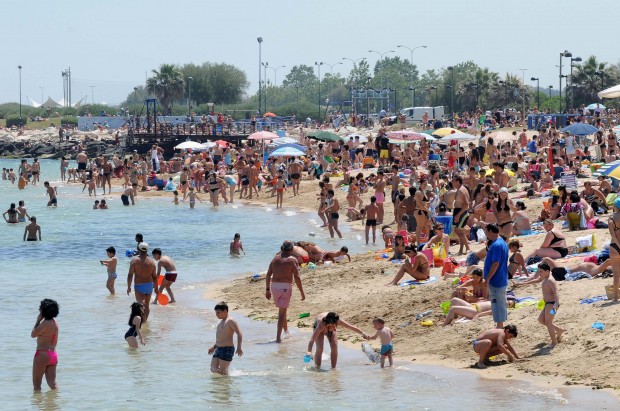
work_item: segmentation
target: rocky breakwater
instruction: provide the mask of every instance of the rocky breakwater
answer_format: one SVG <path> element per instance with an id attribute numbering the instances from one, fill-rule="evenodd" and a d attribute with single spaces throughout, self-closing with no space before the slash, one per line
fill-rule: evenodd
<path id="1" fill-rule="evenodd" d="M 43 130 L 27 130 L 22 132 L 6 130 L 0 131 L 0 157 L 17 158 L 46 158 L 57 159 L 65 156 L 74 157 L 81 145 L 85 150 L 88 156 L 92 158 L 102 154 L 106 156 L 121 155 L 121 148 L 116 146 L 114 136 L 111 131 L 95 132 L 72 132 L 70 140 L 60 143 L 58 137 L 58 130 L 53 127 Z"/>

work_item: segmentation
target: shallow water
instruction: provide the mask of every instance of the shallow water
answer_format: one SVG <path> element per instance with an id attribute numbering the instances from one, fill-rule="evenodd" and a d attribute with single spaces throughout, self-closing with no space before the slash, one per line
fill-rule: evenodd
<path id="1" fill-rule="evenodd" d="M 23 225 L 0 225 L 0 244 L 5 278 L 0 307 L 3 335 L 0 356 L 0 396 L 3 409 L 75 409 L 114 410 L 174 407 L 180 409 L 243 407 L 250 409 L 472 409 L 487 406 L 514 406 L 525 401 L 529 410 L 555 409 L 616 408 L 618 402 L 607 394 L 581 390 L 537 388 L 526 382 L 504 382 L 479 379 L 475 374 L 396 361 L 396 368 L 384 371 L 369 363 L 361 351 L 341 349 L 338 371 L 315 371 L 302 362 L 308 335 L 297 330 L 285 344 L 273 344 L 274 325 L 253 321 L 231 312 L 245 332 L 244 357 L 234 359 L 231 378 L 213 376 L 207 371 L 211 358 L 206 351 L 213 342 L 216 322 L 212 309 L 214 302 L 202 298 L 211 281 L 229 279 L 266 270 L 270 258 L 285 238 L 315 240 L 329 249 L 346 244 L 353 253 L 365 250 L 358 234 L 343 226 L 344 240 L 330 240 L 317 224 L 315 215 L 238 204 L 215 209 L 199 203 L 194 211 L 183 204 L 174 206 L 169 197 L 146 199 L 139 197 L 135 207 L 122 207 L 118 194 L 107 197 L 111 210 L 90 210 L 94 199 L 80 193 L 82 186 L 59 184 L 59 208 L 47 209 L 44 186 L 30 186 L 22 192 L 5 180 L 0 182 L 0 206 L 6 209 L 9 203 L 24 199 L 30 215 L 36 215 L 42 228 L 43 243 L 22 243 Z M 135 352 L 123 340 L 132 299 L 124 293 L 129 259 L 124 256 L 124 250 L 135 247 L 134 234 L 141 231 L 152 248 L 159 247 L 176 260 L 180 276 L 175 286 L 178 304 L 153 308 L 150 322 L 144 329 L 147 345 Z M 39 300 L 53 297 L 61 305 L 58 379 L 60 390 L 32 394 L 31 365 L 36 342 L 28 337 L 36 318 Z M 111 298 L 105 288 L 106 272 L 99 263 L 109 245 L 115 245 L 119 259 L 117 296 Z M 234 233 L 239 232 L 249 255 L 236 259 L 228 258 L 228 245 Z M 42 178 L 54 182 L 59 178 L 57 161 L 42 161 Z M 0 160 L 0 166 L 17 168 L 18 160 Z"/>

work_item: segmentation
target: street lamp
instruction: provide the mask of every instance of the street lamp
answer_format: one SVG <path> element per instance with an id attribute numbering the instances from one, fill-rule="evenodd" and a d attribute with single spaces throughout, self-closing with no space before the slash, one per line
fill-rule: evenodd
<path id="1" fill-rule="evenodd" d="M 259 87 L 259 93 L 258 104 L 259 102 L 258 111 L 259 115 L 261 114 L 262 110 L 261 104 L 262 100 L 261 76 L 262 56 L 261 51 L 263 39 L 262 37 L 258 37 L 257 39 L 259 47 L 259 81 L 258 83 Z"/>
<path id="2" fill-rule="evenodd" d="M 372 77 L 368 76 L 367 78 L 366 89 L 366 126 L 369 127 L 370 127 L 369 111 L 369 88 Z"/>
<path id="3" fill-rule="evenodd" d="M 320 72 L 321 66 L 325 63 L 321 62 L 314 62 L 315 66 L 317 66 L 318 70 L 318 115 L 317 122 L 320 121 L 320 112 L 321 96 L 321 92 L 320 88 L 321 84 L 321 70 Z"/>
<path id="4" fill-rule="evenodd" d="M 412 107 L 415 107 L 415 90 L 413 87 L 414 78 L 413 77 L 414 73 L 413 68 L 413 53 L 416 49 L 421 48 L 427 48 L 427 46 L 425 45 L 417 46 L 413 48 L 403 45 L 397 45 L 398 48 L 404 48 L 410 51 L 410 63 L 412 67 L 411 78 L 411 83 L 410 90 L 414 89 L 413 90 L 412 99 Z"/>
<path id="5" fill-rule="evenodd" d="M 596 71 L 595 74 L 599 76 L 600 76 L 601 80 L 601 89 L 604 89 L 604 79 L 605 73 L 602 71 Z"/>
<path id="6" fill-rule="evenodd" d="M 477 108 L 478 108 L 479 92 L 479 83 L 475 82 L 471 83 L 469 83 L 465 86 L 470 87 L 475 87 L 476 91 L 476 100 L 474 112 L 476 112 Z"/>
<path id="7" fill-rule="evenodd" d="M 275 67 L 270 66 L 268 67 L 274 71 L 274 87 L 278 88 L 277 87 L 277 70 L 281 68 L 285 68 L 286 67 L 285 65 L 281 65 L 274 68 Z M 276 104 L 276 93 L 274 93 L 274 97 L 272 103 L 273 106 L 277 105 Z"/>
<path id="8" fill-rule="evenodd" d="M 571 70 L 570 75 L 570 86 L 571 100 L 570 98 L 571 105 L 570 103 L 571 108 L 574 108 L 574 94 L 573 73 L 573 68 L 575 67 L 574 62 L 581 62 L 583 58 L 579 57 L 571 58 L 571 62 L 570 66 Z"/>
<path id="9" fill-rule="evenodd" d="M 356 88 L 355 80 L 355 76 L 352 76 L 353 81 L 351 93 L 351 98 L 352 110 L 356 112 L 356 105 L 354 99 L 354 95 L 353 90 L 357 89 Z M 353 69 L 355 69 L 357 64 L 357 62 L 366 60 L 366 58 L 353 59 L 345 57 L 343 57 L 342 60 L 347 60 L 352 62 L 353 64 Z"/>
<path id="10" fill-rule="evenodd" d="M 395 51 L 388 51 L 383 53 L 373 50 L 369 50 L 369 53 L 375 53 L 379 55 L 380 56 L 380 60 L 381 64 L 383 61 L 383 56 L 389 53 L 395 53 Z M 381 95 L 382 95 L 384 87 L 384 85 L 383 64 L 382 63 L 381 65 Z M 388 112 L 389 110 L 389 92 L 388 94 Z M 381 99 L 382 101 L 382 96 Z"/>
<path id="11" fill-rule="evenodd" d="M 508 85 L 507 81 L 501 80 L 499 80 L 498 83 L 503 85 L 505 89 L 505 94 L 504 107 L 505 107 L 504 111 L 506 112 L 507 107 L 508 95 Z"/>
<path id="12" fill-rule="evenodd" d="M 19 111 L 20 125 L 21 127 L 22 111 L 22 93 L 21 88 L 22 90 L 21 78 L 21 74 L 22 66 L 20 65 L 18 65 L 19 79 Z"/>
<path id="13" fill-rule="evenodd" d="M 436 86 L 432 86 L 428 89 L 431 90 L 435 90 L 435 101 L 433 107 L 433 120 L 437 119 L 436 118 L 436 116 L 435 107 L 437 106 L 438 98 L 438 87 Z"/>
<path id="14" fill-rule="evenodd" d="M 188 117 L 191 117 L 191 83 L 193 79 L 193 77 L 189 76 L 188 79 Z"/>
<path id="15" fill-rule="evenodd" d="M 550 85 L 548 87 L 549 95 L 549 99 L 551 99 L 551 94 L 553 87 L 554 86 Z"/>
<path id="16" fill-rule="evenodd" d="M 559 107 L 559 112 L 561 115 L 562 111 L 562 78 L 567 76 L 562 76 L 562 58 L 564 57 L 568 58 L 572 57 L 572 53 L 566 50 L 565 51 L 560 53 L 559 77 L 559 100 L 560 98 Z"/>
<path id="17" fill-rule="evenodd" d="M 338 62 L 333 64 L 325 63 L 324 64 L 330 67 L 330 75 L 331 79 L 329 80 L 333 80 L 333 67 L 337 65 L 341 65 L 344 63 L 342 62 Z M 330 81 L 329 88 L 330 86 L 329 92 L 331 98 L 332 86 L 332 82 Z"/>
<path id="18" fill-rule="evenodd" d="M 92 85 L 90 86 L 91 90 L 91 105 L 94 105 L 94 88 L 97 86 L 92 86 Z"/>
<path id="19" fill-rule="evenodd" d="M 525 125 L 525 107 L 526 93 L 524 76 L 525 72 L 529 69 L 525 68 L 521 68 L 518 70 L 522 71 L 522 85 L 523 89 L 522 102 L 522 120 L 524 127 Z"/>
<path id="20" fill-rule="evenodd" d="M 447 68 L 451 73 L 451 85 L 446 87 L 451 90 L 451 100 L 450 104 L 451 114 L 451 118 L 453 121 L 454 117 L 454 66 L 448 66 Z"/>
<path id="21" fill-rule="evenodd" d="M 263 86 L 264 104 L 264 109 L 266 113 L 267 111 L 267 68 L 269 67 L 268 62 L 264 62 L 266 63 L 262 63 L 262 64 L 264 68 L 264 77 Z"/>
<path id="22" fill-rule="evenodd" d="M 531 77 L 531 81 L 537 81 L 537 106 L 540 112 L 540 81 L 539 81 L 540 79 L 535 77 Z"/>

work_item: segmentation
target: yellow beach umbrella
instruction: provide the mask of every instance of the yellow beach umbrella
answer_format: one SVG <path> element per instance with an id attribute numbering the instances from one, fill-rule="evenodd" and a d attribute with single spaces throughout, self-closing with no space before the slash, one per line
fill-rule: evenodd
<path id="1" fill-rule="evenodd" d="M 450 134 L 459 132 L 459 130 L 453 128 L 447 127 L 443 127 L 445 128 L 440 128 L 436 130 L 432 133 L 433 135 L 442 137 L 446 136 Z"/>

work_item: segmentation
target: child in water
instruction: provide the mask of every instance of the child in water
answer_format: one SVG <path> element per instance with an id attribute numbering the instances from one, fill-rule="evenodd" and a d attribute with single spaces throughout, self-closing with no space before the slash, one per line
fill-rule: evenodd
<path id="1" fill-rule="evenodd" d="M 138 337 L 141 344 L 145 346 L 145 341 L 142 335 L 141 330 L 141 325 L 145 320 L 145 313 L 144 315 L 145 308 L 144 304 L 137 302 L 131 303 L 131 312 L 128 324 L 130 327 L 125 334 L 125 339 L 131 348 L 138 348 Z"/>
<path id="2" fill-rule="evenodd" d="M 243 251 L 244 256 L 245 255 L 245 251 L 243 248 L 242 242 L 241 242 L 239 233 L 235 233 L 233 241 L 231 241 L 230 246 L 230 255 L 234 255 L 238 256 L 240 255 L 240 251 Z"/>
<path id="3" fill-rule="evenodd" d="M 117 277 L 116 270 L 117 263 L 116 252 L 115 248 L 111 246 L 106 249 L 106 251 L 108 258 L 107 260 L 100 260 L 101 265 L 106 266 L 107 270 L 108 278 L 106 283 L 106 287 L 110 292 L 113 296 L 115 294 L 114 283 Z"/>
<path id="4" fill-rule="evenodd" d="M 385 364 L 385 359 L 388 358 L 390 368 L 393 364 L 393 347 L 392 340 L 394 337 L 394 335 L 390 328 L 385 327 L 385 323 L 383 319 L 379 318 L 375 318 L 373 321 L 373 326 L 377 332 L 372 336 L 368 336 L 367 340 L 373 340 L 379 337 L 381 341 L 381 367 L 384 368 Z"/>
<path id="5" fill-rule="evenodd" d="M 174 197 L 173 201 L 175 205 L 178 205 L 179 203 L 178 194 L 179 194 L 177 190 L 175 190 L 173 191 Z"/>

